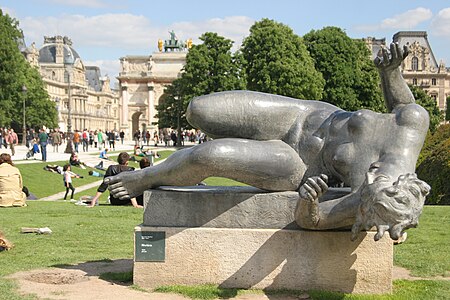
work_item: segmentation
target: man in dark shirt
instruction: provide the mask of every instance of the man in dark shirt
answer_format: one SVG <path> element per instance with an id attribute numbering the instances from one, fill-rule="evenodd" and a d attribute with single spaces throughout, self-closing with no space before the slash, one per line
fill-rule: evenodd
<path id="1" fill-rule="evenodd" d="M 40 129 L 38 134 L 39 142 L 41 150 L 42 157 L 42 161 L 46 161 L 47 159 L 47 153 L 46 149 L 48 140 L 48 136 L 44 129 Z"/>
<path id="2" fill-rule="evenodd" d="M 116 175 L 122 172 L 134 171 L 134 168 L 128 166 L 128 162 L 130 158 L 130 156 L 127 152 L 123 152 L 119 154 L 117 161 L 118 161 L 118 165 L 113 165 L 108 167 L 105 174 L 104 178 Z M 111 205 L 127 205 L 131 204 L 138 209 L 143 207 L 137 203 L 135 198 L 128 200 L 123 201 L 116 198 L 110 195 L 109 199 Z M 94 207 L 102 193 L 107 190 L 108 186 L 104 181 L 99 187 L 95 196 L 91 202 L 90 207 Z"/>

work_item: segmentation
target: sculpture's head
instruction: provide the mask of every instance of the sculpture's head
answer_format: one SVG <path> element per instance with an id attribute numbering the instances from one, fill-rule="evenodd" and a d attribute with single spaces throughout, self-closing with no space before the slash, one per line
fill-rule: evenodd
<path id="1" fill-rule="evenodd" d="M 416 174 L 411 173 L 400 175 L 396 181 L 385 175 L 376 174 L 376 170 L 370 170 L 366 176 L 366 180 L 361 189 L 361 202 L 357 214 L 355 223 L 352 228 L 352 240 L 355 240 L 360 230 L 369 230 L 372 226 L 377 226 L 377 233 L 374 238 L 377 241 L 383 236 L 385 231 L 388 231 L 392 239 L 396 240 L 400 238 L 404 230 L 418 226 L 418 219 L 422 211 L 426 196 L 429 194 L 430 186 L 417 178 Z"/>

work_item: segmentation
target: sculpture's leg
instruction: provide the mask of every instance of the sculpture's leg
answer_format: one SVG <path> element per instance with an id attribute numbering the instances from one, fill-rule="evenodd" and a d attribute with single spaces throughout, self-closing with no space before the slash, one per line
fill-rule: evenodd
<path id="1" fill-rule="evenodd" d="M 289 146 L 281 141 L 258 141 L 232 138 L 234 139 L 222 139 L 210 141 L 193 147 L 175 152 L 164 162 L 155 166 L 133 172 L 124 172 L 116 176 L 105 179 L 109 182 L 111 192 L 115 197 L 122 198 L 134 197 L 141 194 L 147 189 L 165 185 L 195 185 L 207 177 L 214 176 L 227 177 L 260 188 L 273 191 L 297 190 L 299 186 L 306 169 L 305 165 L 296 152 Z"/>

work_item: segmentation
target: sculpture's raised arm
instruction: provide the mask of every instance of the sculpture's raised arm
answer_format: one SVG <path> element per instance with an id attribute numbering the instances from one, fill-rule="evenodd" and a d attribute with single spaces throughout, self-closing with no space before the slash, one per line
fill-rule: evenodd
<path id="1" fill-rule="evenodd" d="M 408 56 L 409 50 L 407 46 L 404 46 L 402 50 L 398 43 L 391 43 L 390 47 L 390 51 L 383 46 L 381 56 L 375 58 L 374 62 L 378 68 L 380 74 L 382 90 L 387 108 L 389 113 L 400 106 L 416 102 L 410 90 L 402 76 L 399 67 L 404 59 Z"/>

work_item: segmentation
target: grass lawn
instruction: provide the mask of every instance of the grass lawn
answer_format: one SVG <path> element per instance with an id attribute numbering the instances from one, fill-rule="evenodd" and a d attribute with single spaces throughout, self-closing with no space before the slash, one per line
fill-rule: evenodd
<path id="1" fill-rule="evenodd" d="M 0 252 L 0 299 L 30 299 L 16 295 L 14 282 L 4 279 L 6 275 L 25 270 L 91 261 L 122 259 L 133 259 L 133 228 L 142 222 L 142 210 L 131 207 L 120 207 L 103 204 L 108 193 L 103 193 L 99 207 L 91 209 L 74 205 L 68 202 L 27 201 L 28 207 L 0 209 L 0 228 L 15 246 L 11 251 Z M 414 275 L 428 277 L 443 275 L 448 278 L 450 270 L 450 206 L 426 206 L 418 228 L 408 230 L 408 239 L 405 243 L 394 247 L 394 264 L 410 269 Z M 308 292 L 313 299 L 450 299 L 450 281 L 435 280 L 406 281 L 397 279 L 394 283 L 394 294 L 383 296 L 361 296 L 315 291 Z M 21 170 L 25 183 L 33 193 L 42 197 L 50 195 L 64 190 L 61 175 L 42 170 L 44 163 L 17 165 Z M 196 287 L 161 287 L 161 290 L 174 291 L 199 299 L 211 299 L 235 295 L 246 291 L 234 289 L 226 290 L 213 286 L 198 286 Z M 54 232 L 50 235 L 20 234 L 20 227 L 48 227 Z M 205 182 L 209 185 L 235 185 L 239 183 L 221 178 L 208 178 Z M 83 179 L 74 179 L 75 186 L 99 179 L 87 176 Z M 94 195 L 97 187 L 79 194 Z M 114 277 L 123 277 L 125 281 L 130 279 L 130 274 L 118 274 Z M 277 291 L 290 295 L 298 295 L 296 291 Z M 80 174 L 89 171 L 76 168 Z"/>

